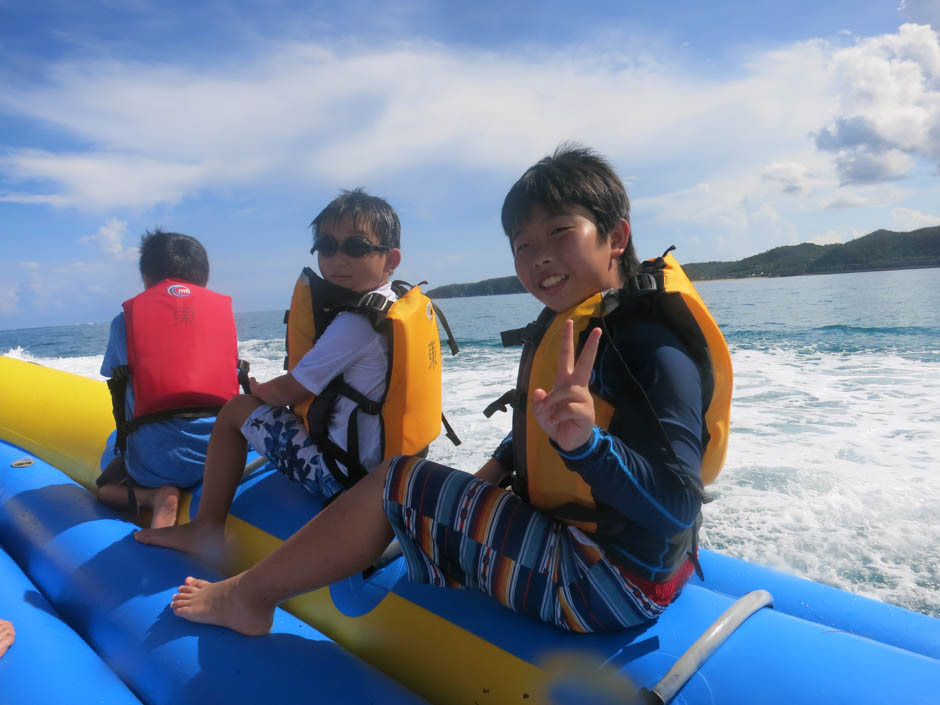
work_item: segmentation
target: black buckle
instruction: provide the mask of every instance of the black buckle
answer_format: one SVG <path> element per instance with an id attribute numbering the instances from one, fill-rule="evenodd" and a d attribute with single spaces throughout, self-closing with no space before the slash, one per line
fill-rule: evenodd
<path id="1" fill-rule="evenodd" d="M 504 412 L 508 412 L 507 405 L 515 408 L 518 401 L 518 390 L 514 388 L 504 393 L 496 400 L 488 405 L 483 412 L 486 418 L 490 418 L 497 410 Z"/>

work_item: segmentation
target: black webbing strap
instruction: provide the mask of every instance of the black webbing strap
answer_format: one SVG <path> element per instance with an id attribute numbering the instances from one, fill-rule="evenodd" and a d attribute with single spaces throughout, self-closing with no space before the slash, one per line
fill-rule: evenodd
<path id="1" fill-rule="evenodd" d="M 435 312 L 437 317 L 447 336 L 447 341 L 452 355 L 456 355 L 459 351 L 459 349 L 453 334 L 447 321 L 442 311 L 436 304 L 432 302 L 432 307 Z"/>
<path id="2" fill-rule="evenodd" d="M 127 422 L 126 415 L 126 399 L 127 385 L 129 381 L 129 368 L 125 365 L 120 365 L 112 368 L 112 376 L 106 381 L 112 401 L 112 411 L 117 431 L 115 440 L 114 451 L 116 455 L 126 448 L 126 439 L 127 433 L 124 429 Z"/>
<path id="3" fill-rule="evenodd" d="M 443 328 L 447 336 L 447 341 L 452 355 L 456 355 L 459 351 L 458 345 L 447 320 L 442 311 L 437 304 L 431 301 L 431 305 L 440 324 Z M 399 299 L 415 286 L 421 286 L 429 283 L 425 280 L 420 282 L 416 285 L 413 285 L 403 280 L 396 280 L 392 282 L 392 287 Z"/>
<path id="4" fill-rule="evenodd" d="M 250 394 L 250 383 L 249 379 L 250 363 L 246 360 L 239 359 L 237 365 L 238 372 L 237 373 L 238 381 L 242 389 L 245 394 Z"/>
<path id="5" fill-rule="evenodd" d="M 442 412 L 441 418 L 445 431 L 445 436 L 451 441 L 453 445 L 457 446 L 461 445 L 462 442 Z"/>
<path id="6" fill-rule="evenodd" d="M 381 412 L 381 404 L 370 400 L 345 382 L 341 376 L 333 379 L 313 401 L 307 412 L 307 423 L 310 437 L 320 450 L 327 468 L 333 476 L 347 490 L 368 473 L 361 464 L 358 453 L 358 410 L 375 415 Z M 347 425 L 347 449 L 344 449 L 329 439 L 329 418 L 339 395 L 348 397 L 360 406 L 352 410 Z M 340 468 L 338 462 L 342 462 L 347 468 L 346 474 Z"/>
<path id="7" fill-rule="evenodd" d="M 211 407 L 202 407 L 168 410 L 153 413 L 133 418 L 122 425 L 126 435 L 132 433 L 142 426 L 147 424 L 170 419 L 193 419 L 217 416 L 222 407 L 214 406 Z"/>

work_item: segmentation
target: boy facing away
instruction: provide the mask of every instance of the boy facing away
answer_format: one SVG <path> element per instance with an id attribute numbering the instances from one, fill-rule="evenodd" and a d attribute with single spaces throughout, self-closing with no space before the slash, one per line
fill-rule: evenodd
<path id="1" fill-rule="evenodd" d="M 376 401 L 384 398 L 389 361 L 388 341 L 363 314 L 341 310 L 326 326 L 313 345 L 287 373 L 265 383 L 250 378 L 250 395 L 235 396 L 221 411 L 212 432 L 198 514 L 191 523 L 157 531 L 148 529 L 135 534 L 139 542 L 212 555 L 221 548 L 225 521 L 245 466 L 248 442 L 288 477 L 324 499 L 331 499 L 345 489 L 350 468 L 324 452 L 312 438 L 303 420 L 289 408 L 320 396 L 334 379 L 340 378 L 368 400 Z M 318 265 L 326 284 L 319 282 L 318 288 L 359 295 L 377 294 L 393 302 L 396 298 L 389 277 L 401 262 L 399 217 L 387 202 L 356 188 L 335 198 L 313 221 L 314 246 L 311 252 L 318 252 Z M 351 424 L 358 439 L 358 461 L 365 469 L 377 466 L 382 460 L 380 418 L 375 414 L 361 413 L 358 402 L 340 394 L 329 408 L 328 443 L 347 451 Z"/>
<path id="2" fill-rule="evenodd" d="M 678 593 L 694 568 L 701 499 L 700 470 L 705 446 L 703 369 L 671 328 L 657 321 L 607 311 L 608 296 L 623 297 L 639 266 L 632 246 L 627 196 L 622 184 L 606 161 L 587 149 L 563 148 L 530 168 L 510 190 L 503 207 L 503 224 L 512 249 L 517 274 L 527 290 L 548 307 L 539 322 L 541 341 L 525 350 L 517 391 L 512 432 L 475 476 L 408 455 L 392 458 L 330 505 L 270 555 L 243 573 L 216 583 L 188 577 L 171 604 L 176 614 L 189 620 L 222 625 L 249 635 L 268 632 L 276 604 L 291 596 L 329 584 L 366 569 L 395 536 L 401 543 L 411 581 L 481 590 L 514 610 L 571 631 L 606 631 L 654 621 Z M 637 407 L 644 394 L 649 414 Z M 583 332 L 579 355 L 575 327 Z M 659 430 L 654 432 L 644 418 L 651 416 Z M 512 492 L 499 487 L 512 477 Z"/>
<path id="3" fill-rule="evenodd" d="M 113 319 L 100 374 L 109 378 L 117 428 L 116 456 L 97 479 L 97 498 L 107 505 L 136 512 L 140 507 L 153 508 L 152 527 L 175 524 L 180 491 L 201 481 L 210 434 L 219 408 L 237 392 L 237 336 L 230 298 L 205 289 L 209 275 L 208 255 L 201 243 L 191 236 L 158 230 L 145 234 L 141 239 L 139 265 L 145 291 L 124 303 L 124 311 Z"/>

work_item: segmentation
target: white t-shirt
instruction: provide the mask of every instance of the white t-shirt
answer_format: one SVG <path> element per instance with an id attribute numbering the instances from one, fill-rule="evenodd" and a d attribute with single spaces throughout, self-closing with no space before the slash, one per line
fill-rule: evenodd
<path id="1" fill-rule="evenodd" d="M 334 318 L 312 348 L 302 357 L 290 372 L 296 380 L 313 394 L 319 395 L 330 381 L 341 374 L 346 382 L 369 399 L 377 401 L 385 394 L 389 360 L 388 345 L 385 336 L 376 331 L 364 316 L 353 312 L 341 312 Z M 358 415 L 358 427 L 360 462 L 369 471 L 381 462 L 380 417 L 356 411 Z M 356 406 L 355 402 L 341 395 L 337 399 L 330 419 L 328 435 L 331 441 L 343 448 L 347 447 L 348 418 Z M 388 283 L 372 291 L 394 301 L 397 297 Z"/>

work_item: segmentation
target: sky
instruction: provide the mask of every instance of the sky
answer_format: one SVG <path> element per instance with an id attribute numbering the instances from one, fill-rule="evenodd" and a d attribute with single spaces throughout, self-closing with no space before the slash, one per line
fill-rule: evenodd
<path id="1" fill-rule="evenodd" d="M 285 309 L 300 268 L 312 265 L 310 221 L 341 190 L 362 186 L 393 204 L 402 220 L 403 261 L 395 277 L 436 286 L 510 275 L 514 265 L 498 218 L 504 195 L 524 170 L 567 140 L 582 143 L 608 157 L 628 188 L 635 245 L 640 257 L 655 257 L 674 244 L 680 262 L 735 260 L 787 244 L 845 242 L 878 229 L 908 231 L 940 223 L 940 0 L 740 0 L 606 1 L 576 5 L 556 0 L 458 3 L 421 0 L 154 2 L 146 0 L 0 0 L 0 329 L 107 321 L 141 288 L 135 249 L 143 232 L 156 227 L 192 235 L 205 244 L 211 263 L 210 288 L 232 296 L 236 312 Z"/>

